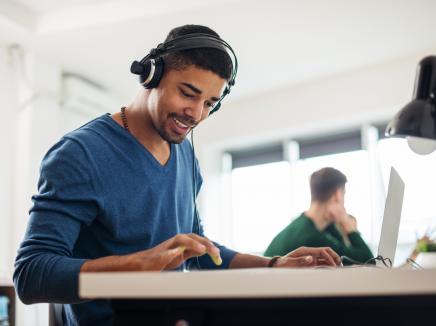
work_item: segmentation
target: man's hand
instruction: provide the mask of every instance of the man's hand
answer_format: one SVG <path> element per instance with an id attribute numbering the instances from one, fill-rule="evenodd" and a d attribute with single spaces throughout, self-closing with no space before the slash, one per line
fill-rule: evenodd
<path id="1" fill-rule="evenodd" d="M 339 226 L 340 225 L 341 229 L 345 234 L 343 235 L 347 235 L 353 232 L 356 232 L 357 230 L 357 221 L 355 217 L 351 215 L 347 214 L 338 221 Z"/>
<path id="2" fill-rule="evenodd" d="M 344 205 L 339 202 L 333 202 L 335 203 L 331 203 L 328 208 L 328 212 L 330 213 L 332 221 L 339 223 L 341 223 L 344 219 L 348 218 L 348 215 L 345 209 Z"/>
<path id="3" fill-rule="evenodd" d="M 273 267 L 302 267 L 325 266 L 336 266 L 340 265 L 341 261 L 339 255 L 337 254 L 329 247 L 312 248 L 310 247 L 300 247 L 284 256 L 279 258 L 276 262 Z"/>
<path id="4" fill-rule="evenodd" d="M 348 229 L 355 231 L 357 230 L 357 219 L 353 216 L 350 214 L 348 214 Z"/>
<path id="5" fill-rule="evenodd" d="M 331 215 L 333 221 L 334 221 L 340 225 L 340 227 L 346 235 L 352 232 L 358 231 L 357 230 L 357 221 L 355 217 L 351 215 L 347 214 L 347 213 L 343 204 L 339 203 L 334 203 L 329 207 L 329 211 Z"/>
<path id="6" fill-rule="evenodd" d="M 87 261 L 82 265 L 81 272 L 108 271 L 158 271 L 174 269 L 180 266 L 186 260 L 192 257 L 199 256 L 208 253 L 215 264 L 219 265 L 222 263 L 219 249 L 208 239 L 195 234 L 179 234 L 150 249 L 123 256 L 111 256 Z"/>
<path id="7" fill-rule="evenodd" d="M 180 234 L 150 249 L 129 255 L 129 260 L 132 265 L 137 266 L 138 270 L 160 270 L 173 269 L 181 265 L 186 260 L 192 257 L 199 256 L 208 253 L 216 264 L 221 264 L 221 259 L 219 249 L 208 239 L 195 234 Z"/>

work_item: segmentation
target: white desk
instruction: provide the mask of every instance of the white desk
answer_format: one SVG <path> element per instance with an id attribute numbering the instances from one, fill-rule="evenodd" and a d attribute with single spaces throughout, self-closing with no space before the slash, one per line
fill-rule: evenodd
<path id="1" fill-rule="evenodd" d="M 345 268 L 341 269 L 250 269 L 217 271 L 179 272 L 142 272 L 84 273 L 80 275 L 80 286 L 79 293 L 82 298 L 102 299 L 107 298 L 114 299 L 115 325 L 135 324 L 146 318 L 150 325 L 176 325 L 179 320 L 186 320 L 190 326 L 199 325 L 269 325 L 317 325 L 335 320 L 335 325 L 366 325 L 377 320 L 379 324 L 413 325 L 425 322 L 436 323 L 435 311 L 436 307 L 436 269 L 420 270 L 404 270 L 399 269 L 385 270 L 374 268 Z"/>
<path id="2" fill-rule="evenodd" d="M 436 294 L 436 269 L 418 270 L 410 270 L 398 269 L 386 270 L 375 268 L 344 268 L 342 269 L 249 269 L 214 271 L 203 271 L 183 273 L 179 272 L 121 272 L 99 273 L 81 273 L 79 284 L 79 295 L 84 298 L 224 298 L 239 298 L 262 297 L 272 298 L 289 297 L 344 296 Z"/>

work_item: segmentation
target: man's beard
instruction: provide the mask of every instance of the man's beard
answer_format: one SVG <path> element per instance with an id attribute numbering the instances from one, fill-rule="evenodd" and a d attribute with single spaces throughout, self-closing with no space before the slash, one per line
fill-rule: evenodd
<path id="1" fill-rule="evenodd" d="M 168 142 L 169 143 L 175 144 L 179 144 L 183 142 L 183 141 L 186 137 L 186 135 L 182 135 L 179 137 L 178 138 L 172 137 L 163 129 L 165 128 L 158 128 L 157 130 L 161 138 Z"/>
<path id="2" fill-rule="evenodd" d="M 189 130 L 183 135 L 175 136 L 170 135 L 170 133 L 166 131 L 165 127 L 164 123 L 160 128 L 156 128 L 157 131 L 161 137 L 163 139 L 169 143 L 175 144 L 179 144 L 183 142 L 187 135 L 198 123 L 194 120 L 188 117 L 180 116 L 174 113 L 170 113 L 168 116 L 168 119 L 172 119 L 176 118 L 180 122 L 189 126 Z"/>

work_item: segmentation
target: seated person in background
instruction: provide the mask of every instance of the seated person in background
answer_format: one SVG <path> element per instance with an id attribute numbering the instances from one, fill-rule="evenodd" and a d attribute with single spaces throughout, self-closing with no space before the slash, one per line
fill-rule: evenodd
<path id="1" fill-rule="evenodd" d="M 327 167 L 313 173 L 310 178 L 311 200 L 310 208 L 293 221 L 273 239 L 264 254 L 266 256 L 284 255 L 289 252 L 301 246 L 313 247 L 324 246 L 330 247 L 341 256 L 345 256 L 361 263 L 365 262 L 373 257 L 372 253 L 362 238 L 357 230 L 357 226 L 356 219 L 347 213 L 344 206 L 345 184 L 347 180 L 345 175 L 334 168 Z M 345 264 L 350 263 L 350 261 L 344 261 Z"/>

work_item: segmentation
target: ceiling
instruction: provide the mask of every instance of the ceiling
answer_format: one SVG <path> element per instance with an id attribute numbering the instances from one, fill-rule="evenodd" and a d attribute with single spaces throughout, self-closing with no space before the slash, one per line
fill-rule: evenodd
<path id="1" fill-rule="evenodd" d="M 170 28 L 187 23 L 202 24 L 213 28 L 232 45 L 239 58 L 239 72 L 232 98 L 238 98 L 289 86 L 306 81 L 428 51 L 436 48 L 436 18 L 436 0 L 332 0 L 328 1 L 318 0 L 261 0 L 257 1 L 243 0 L 163 0 L 157 1 L 141 0 L 1 0 L 0 5 L 0 43 L 20 43 L 52 62 L 59 63 L 64 70 L 80 74 L 105 86 L 122 99 L 129 100 L 137 90 L 136 80 L 129 72 L 130 61 L 143 57 L 150 49 L 163 40 Z"/>

